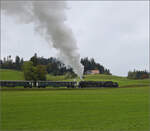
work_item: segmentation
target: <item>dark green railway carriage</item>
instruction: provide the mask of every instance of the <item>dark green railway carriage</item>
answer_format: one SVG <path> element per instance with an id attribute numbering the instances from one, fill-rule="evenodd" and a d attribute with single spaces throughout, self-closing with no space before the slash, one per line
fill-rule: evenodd
<path id="1" fill-rule="evenodd" d="M 3 87 L 13 87 L 22 86 L 26 88 L 27 87 L 32 87 L 32 83 L 28 81 L 10 81 L 4 80 L 2 81 L 1 79 L 0 84 L 0 86 Z"/>
<path id="2" fill-rule="evenodd" d="M 66 87 L 71 88 L 69 87 L 74 88 L 75 88 L 75 86 L 76 82 L 69 82 L 55 81 L 56 82 L 52 81 L 38 81 L 37 83 L 37 87 L 41 88 L 40 87 L 46 88 L 44 87 Z"/>

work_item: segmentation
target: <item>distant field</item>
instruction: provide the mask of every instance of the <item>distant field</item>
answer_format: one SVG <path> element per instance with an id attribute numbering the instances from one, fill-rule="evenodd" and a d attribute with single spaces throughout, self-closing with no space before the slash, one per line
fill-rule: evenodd
<path id="1" fill-rule="evenodd" d="M 150 86 L 150 79 L 144 79 L 136 80 L 128 79 L 125 77 L 114 76 L 108 75 L 104 75 L 100 74 L 102 75 L 89 75 L 85 76 L 85 80 L 100 81 L 98 80 L 103 81 L 111 81 L 118 82 L 120 87 L 136 87 L 140 86 L 138 87 L 143 86 Z"/>
<path id="2" fill-rule="evenodd" d="M 24 80 L 24 77 L 23 72 L 14 70 L 2 69 L 0 69 L 0 80 Z"/>
<path id="3" fill-rule="evenodd" d="M 150 114 L 149 87 L 135 87 L 133 88 L 119 88 L 111 89 L 113 88 L 93 89 L 69 90 L 45 90 L 39 91 L 35 90 L 19 91 L 1 91 L 2 101 L 1 106 L 2 111 L 1 115 L 2 125 L 0 130 L 5 131 L 53 131 L 150 131 Z"/>
<path id="4" fill-rule="evenodd" d="M 120 87 L 129 87 L 146 86 L 150 86 L 150 79 L 138 80 L 134 80 L 128 79 L 125 77 L 114 76 L 108 75 L 99 74 L 97 75 L 86 75 L 84 76 L 84 80 L 89 81 L 111 81 L 118 82 Z M 11 70 L 0 70 L 0 80 L 24 80 L 23 72 L 19 71 Z M 47 75 L 47 80 L 56 81 L 73 81 L 73 79 L 65 79 L 65 76 L 59 76 Z"/>

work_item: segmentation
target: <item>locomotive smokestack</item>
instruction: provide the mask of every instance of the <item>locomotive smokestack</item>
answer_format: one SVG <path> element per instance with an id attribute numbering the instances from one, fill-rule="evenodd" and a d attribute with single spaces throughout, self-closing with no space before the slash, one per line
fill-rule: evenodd
<path id="1" fill-rule="evenodd" d="M 60 58 L 66 65 L 70 65 L 73 69 L 76 74 L 82 79 L 83 71 L 83 67 L 80 62 L 80 55 L 78 52 L 78 50 L 75 38 L 72 31 L 65 23 L 66 19 L 65 10 L 67 7 L 65 0 L 64 2 L 60 1 L 52 1 L 48 2 L 44 1 L 45 2 L 35 1 L 26 1 L 28 2 L 22 1 L 12 1 L 14 2 L 8 1 L 2 1 L 2 6 L 1 4 L 2 9 L 6 14 L 11 16 L 15 16 L 20 23 L 33 23 L 35 32 L 37 32 L 43 37 L 44 37 L 47 43 L 52 43 L 52 45 L 59 53 Z"/>

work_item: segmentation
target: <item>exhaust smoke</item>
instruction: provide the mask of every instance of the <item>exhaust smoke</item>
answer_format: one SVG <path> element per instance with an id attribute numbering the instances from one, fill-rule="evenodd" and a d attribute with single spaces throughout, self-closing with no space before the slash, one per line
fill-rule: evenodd
<path id="1" fill-rule="evenodd" d="M 48 2 L 44 1 L 45 2 L 35 1 L 17 1 L 12 2 L 8 1 L 2 1 L 1 4 L 2 10 L 3 10 L 5 14 L 15 17 L 19 22 L 20 24 L 23 23 L 32 23 L 35 25 L 34 28 L 35 32 L 38 32 L 41 36 L 45 38 L 48 44 L 52 43 L 52 45 L 59 53 L 59 55 L 61 59 L 67 65 L 71 66 L 76 74 L 81 78 L 82 78 L 83 72 L 83 67 L 80 62 L 80 55 L 78 52 L 77 44 L 72 31 L 65 23 L 66 19 L 65 11 L 67 8 L 66 2 L 64 1 L 52 1 Z"/>

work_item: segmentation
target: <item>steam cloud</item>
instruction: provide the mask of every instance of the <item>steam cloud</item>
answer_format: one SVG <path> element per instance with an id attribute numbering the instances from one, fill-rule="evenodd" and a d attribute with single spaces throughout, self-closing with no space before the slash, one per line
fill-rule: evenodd
<path id="1" fill-rule="evenodd" d="M 42 37 L 44 37 L 47 42 L 48 43 L 52 43 L 53 47 L 58 50 L 59 53 L 61 57 L 60 57 L 64 62 L 66 64 L 71 66 L 76 74 L 81 78 L 82 78 L 83 71 L 83 67 L 80 62 L 80 54 L 78 53 L 78 49 L 76 43 L 76 41 L 73 35 L 72 31 L 65 23 L 66 19 L 65 10 L 67 7 L 66 2 L 59 1 L 51 2 L 53 1 L 48 2 L 44 1 L 45 2 L 35 1 L 30 1 L 26 2 L 24 1 L 20 1 L 14 2 L 6 1 L 1 3 L 2 10 L 8 15 L 11 16 L 16 17 L 17 20 L 21 23 L 26 23 L 26 24 L 30 23 L 34 23 L 35 27 L 34 30 L 39 33 Z"/>

